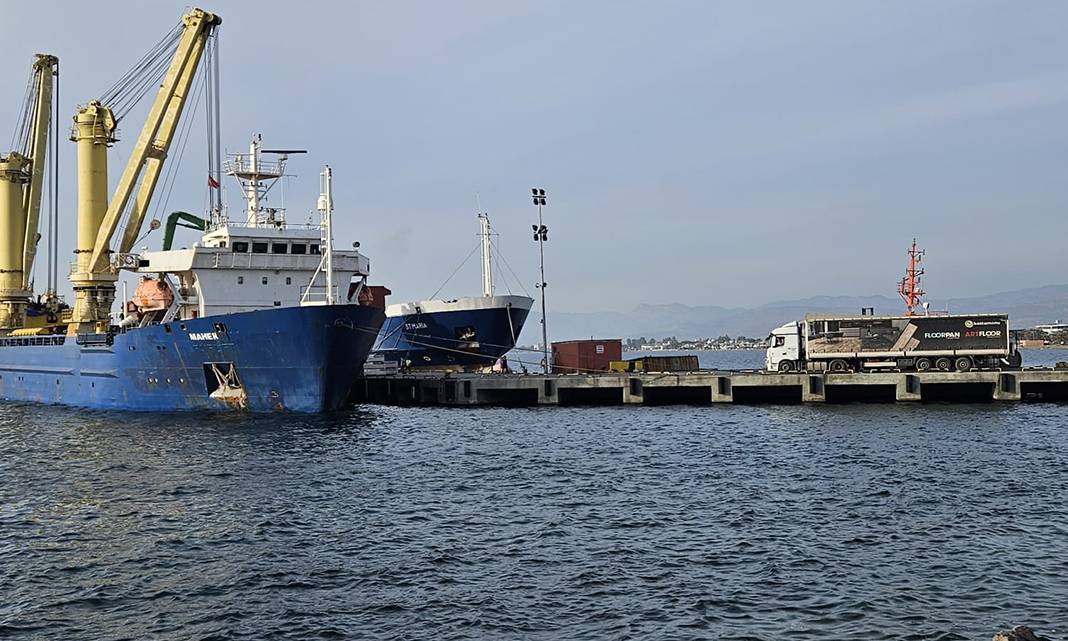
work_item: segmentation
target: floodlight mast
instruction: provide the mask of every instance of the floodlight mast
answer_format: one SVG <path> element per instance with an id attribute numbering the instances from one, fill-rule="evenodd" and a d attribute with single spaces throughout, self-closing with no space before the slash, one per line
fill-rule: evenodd
<path id="1" fill-rule="evenodd" d="M 543 373 L 551 373 L 552 369 L 549 354 L 549 348 L 547 338 L 546 309 L 546 300 L 545 289 L 547 285 L 545 281 L 544 244 L 547 240 L 548 229 L 543 222 L 543 208 L 547 203 L 545 190 L 540 188 L 531 188 L 533 203 L 538 209 L 538 225 L 533 225 L 534 240 L 539 243 L 540 265 L 540 280 L 538 287 L 541 293 L 541 315 L 543 358 Z"/>

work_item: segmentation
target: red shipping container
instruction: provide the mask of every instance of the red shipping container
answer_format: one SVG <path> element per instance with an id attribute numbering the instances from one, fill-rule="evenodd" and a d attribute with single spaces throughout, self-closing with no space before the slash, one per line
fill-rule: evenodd
<path id="1" fill-rule="evenodd" d="M 622 360 L 622 339 L 582 340 L 554 342 L 551 346 L 552 358 L 552 372 L 557 373 L 583 373 L 609 371 L 610 362 Z"/>

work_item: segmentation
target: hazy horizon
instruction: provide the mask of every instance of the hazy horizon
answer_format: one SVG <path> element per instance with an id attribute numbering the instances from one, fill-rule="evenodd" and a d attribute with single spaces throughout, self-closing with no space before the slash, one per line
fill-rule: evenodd
<path id="1" fill-rule="evenodd" d="M 322 164 L 335 168 L 338 244 L 359 240 L 372 265 L 372 281 L 390 286 L 397 301 L 429 297 L 476 244 L 476 193 L 498 231 L 504 256 L 533 294 L 538 253 L 529 233 L 537 214 L 527 197 L 533 185 L 548 190 L 547 278 L 550 311 L 631 310 L 637 303 L 742 306 L 820 295 L 893 295 L 913 236 L 928 250 L 925 285 L 933 299 L 974 296 L 1065 281 L 1059 274 L 1068 200 L 1063 178 L 1068 72 L 1062 30 L 1068 7 L 1061 3 L 940 2 L 934 3 L 821 2 L 812 4 L 608 3 L 302 4 L 227 1 L 204 5 L 221 15 L 223 145 L 239 152 L 258 131 L 267 145 L 309 149 L 289 166 L 299 176 L 285 186 L 291 221 L 313 209 Z M 65 3 L 10 4 L 1 29 L 9 62 L 0 72 L 0 122 L 13 131 L 34 52 L 53 52 L 61 59 L 61 131 L 64 137 L 76 106 L 100 95 L 178 22 L 185 4 L 117 2 L 104 12 L 75 11 Z M 183 159 L 174 193 L 160 210 L 203 211 L 206 188 L 201 106 Z M 72 256 L 75 206 L 74 145 L 62 140 L 61 272 Z M 114 184 L 142 122 L 148 99 L 125 123 L 109 160 Z M 475 295 L 480 289 L 474 257 L 440 295 Z M 228 190 L 230 210 L 241 209 L 236 190 Z M 160 231 L 144 242 L 158 248 Z M 179 244 L 196 238 L 183 230 Z"/>
<path id="2" fill-rule="evenodd" d="M 616 309 L 558 310 L 562 313 L 580 313 L 588 311 L 595 313 L 627 313 L 641 307 L 656 307 L 678 305 L 695 308 L 706 307 L 717 307 L 730 310 L 749 310 L 772 306 L 806 302 L 817 300 L 836 301 L 882 299 L 889 307 L 876 309 L 876 313 L 893 315 L 899 312 L 904 313 L 904 303 L 896 293 L 889 294 L 878 292 L 872 293 L 842 293 L 826 294 L 814 293 L 809 295 L 765 300 L 746 305 L 716 305 L 700 302 L 686 303 L 675 301 L 655 303 L 643 301 L 636 302 L 629 307 Z M 1024 293 L 1050 289 L 1063 290 L 1068 288 L 1068 283 L 1045 283 L 1016 289 L 981 292 L 966 296 L 946 296 L 940 297 L 926 296 L 922 299 L 929 303 L 930 310 L 942 312 L 946 307 L 964 300 L 974 300 L 1004 296 L 1016 297 Z M 990 309 L 991 313 L 1006 312 L 1011 311 L 1011 304 L 1007 304 L 1006 309 Z"/>

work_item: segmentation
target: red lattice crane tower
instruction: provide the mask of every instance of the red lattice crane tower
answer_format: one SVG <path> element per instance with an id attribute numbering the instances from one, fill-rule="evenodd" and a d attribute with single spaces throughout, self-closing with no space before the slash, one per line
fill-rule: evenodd
<path id="1" fill-rule="evenodd" d="M 907 270 L 898 287 L 898 291 L 905 303 L 907 316 L 915 315 L 916 308 L 922 306 L 921 299 L 926 293 L 921 289 L 921 278 L 925 272 L 923 268 L 917 268 L 925 254 L 925 250 L 917 250 L 915 237 L 908 252 L 909 257 Z"/>

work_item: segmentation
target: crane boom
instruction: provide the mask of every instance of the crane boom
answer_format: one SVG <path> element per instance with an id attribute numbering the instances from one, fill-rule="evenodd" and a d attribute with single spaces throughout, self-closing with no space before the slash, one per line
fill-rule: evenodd
<path id="1" fill-rule="evenodd" d="M 22 119 L 16 131 L 17 149 L 7 154 L 0 154 L 0 263 L 0 331 L 22 328 L 26 321 L 26 307 L 31 293 L 30 282 L 38 237 L 38 226 L 52 106 L 53 76 L 59 62 L 54 56 L 38 54 L 33 65 L 30 88 Z"/>
<path id="2" fill-rule="evenodd" d="M 128 217 L 118 245 L 119 253 L 129 253 L 139 233 L 184 109 L 189 99 L 201 60 L 213 31 L 222 21 L 219 16 L 195 7 L 184 15 L 176 34 L 175 48 L 147 117 L 111 199 L 107 195 L 107 147 L 115 141 L 116 117 L 110 106 L 99 101 L 91 101 L 75 114 L 72 138 L 78 144 L 79 186 L 77 261 L 71 273 L 75 302 L 68 334 L 107 331 L 115 295 L 116 272 L 110 264 L 110 246 L 125 213 Z"/>
<path id="3" fill-rule="evenodd" d="M 109 246 L 134 191 L 140 182 L 119 247 L 120 253 L 128 252 L 137 238 L 180 118 L 192 88 L 197 69 L 209 36 L 222 21 L 217 15 L 195 8 L 183 17 L 183 31 L 166 75 L 109 204 L 96 239 L 89 262 L 92 272 L 107 270 Z"/>
<path id="4" fill-rule="evenodd" d="M 52 101 L 54 77 L 58 74 L 58 57 L 46 54 L 38 54 L 34 63 L 35 85 L 37 89 L 30 138 L 30 180 L 25 193 L 24 208 L 26 216 L 23 257 L 23 288 L 30 290 L 30 281 L 39 238 L 39 227 L 42 193 L 48 143 L 48 136 L 52 115 Z"/>

